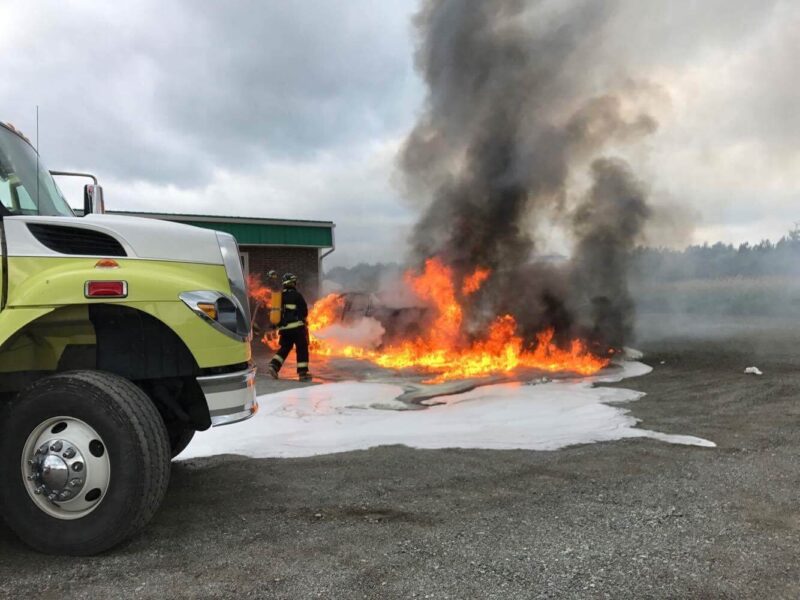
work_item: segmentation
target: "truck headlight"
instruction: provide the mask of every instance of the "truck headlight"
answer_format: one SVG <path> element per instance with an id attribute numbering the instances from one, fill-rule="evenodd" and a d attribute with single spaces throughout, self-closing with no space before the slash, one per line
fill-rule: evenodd
<path id="1" fill-rule="evenodd" d="M 242 309 L 237 299 L 220 292 L 204 290 L 181 293 L 179 297 L 185 304 L 204 320 L 221 332 L 239 341 L 247 341 L 250 336 L 250 323 L 249 319 Z"/>
<path id="2" fill-rule="evenodd" d="M 235 239 L 232 235 L 221 232 L 216 232 L 224 264 L 233 296 L 237 300 L 244 315 L 249 328 L 251 319 L 249 307 L 249 301 L 246 284 L 240 258 L 238 245 Z"/>

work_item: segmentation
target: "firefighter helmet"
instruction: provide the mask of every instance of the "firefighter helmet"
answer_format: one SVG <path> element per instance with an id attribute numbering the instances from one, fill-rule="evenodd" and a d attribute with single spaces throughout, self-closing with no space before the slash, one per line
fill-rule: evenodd
<path id="1" fill-rule="evenodd" d="M 292 286 L 296 285 L 297 281 L 297 276 L 291 273 L 285 273 L 282 278 L 282 282 L 284 286 Z"/>

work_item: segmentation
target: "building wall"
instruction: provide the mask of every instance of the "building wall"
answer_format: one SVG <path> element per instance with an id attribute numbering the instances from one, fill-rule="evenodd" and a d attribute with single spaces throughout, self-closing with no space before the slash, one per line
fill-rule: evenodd
<path id="1" fill-rule="evenodd" d="M 249 271 L 265 280 L 267 271 L 275 269 L 281 277 L 287 271 L 298 276 L 298 288 L 310 304 L 318 298 L 319 292 L 319 250 L 315 248 L 260 246 L 254 246 L 240 245 L 240 252 L 247 253 Z"/>

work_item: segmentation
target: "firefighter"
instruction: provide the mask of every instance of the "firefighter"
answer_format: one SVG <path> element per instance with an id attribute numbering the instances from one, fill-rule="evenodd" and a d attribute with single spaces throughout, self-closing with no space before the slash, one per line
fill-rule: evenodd
<path id="1" fill-rule="evenodd" d="M 271 361 L 269 367 L 269 372 L 272 377 L 277 379 L 279 371 L 292 349 L 296 348 L 298 379 L 302 381 L 308 381 L 312 378 L 309 372 L 309 338 L 307 324 L 308 309 L 306 301 L 302 295 L 296 288 L 297 276 L 287 272 L 282 279 L 283 288 L 282 293 L 281 321 L 278 326 L 280 348 Z"/>

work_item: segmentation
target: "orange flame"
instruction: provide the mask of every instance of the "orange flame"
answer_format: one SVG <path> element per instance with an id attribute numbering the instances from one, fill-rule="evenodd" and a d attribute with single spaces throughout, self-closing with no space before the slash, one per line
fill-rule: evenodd
<path id="1" fill-rule="evenodd" d="M 395 369 L 414 368 L 432 374 L 434 382 L 496 374 L 509 374 L 518 368 L 534 368 L 551 372 L 566 371 L 587 375 L 595 373 L 607 365 L 610 360 L 593 355 L 582 341 L 574 339 L 566 350 L 553 343 L 554 331 L 550 329 L 538 333 L 534 347 L 526 347 L 524 340 L 516 333 L 517 323 L 511 315 L 499 315 L 489 326 L 485 336 L 476 340 L 467 340 L 462 330 L 463 310 L 456 297 L 456 290 L 460 289 L 463 295 L 475 293 L 491 273 L 488 269 L 478 269 L 455 286 L 453 270 L 437 258 L 427 260 L 422 273 L 406 272 L 405 281 L 418 297 L 432 307 L 435 316 L 426 333 L 416 338 L 376 350 L 350 345 L 338 345 L 335 341 L 324 340 L 314 335 L 339 320 L 344 306 L 344 299 L 335 293 L 320 299 L 311 309 L 308 320 L 313 350 L 322 355 L 365 359 L 383 367 Z"/>
<path id="2" fill-rule="evenodd" d="M 257 305 L 266 306 L 269 304 L 271 297 L 271 290 L 265 286 L 257 275 L 249 274 L 246 281 L 249 296 Z"/>
<path id="3" fill-rule="evenodd" d="M 489 276 L 491 272 L 489 269 L 485 269 L 478 267 L 472 275 L 466 277 L 462 285 L 462 293 L 464 296 L 468 296 L 477 292 L 485 281 Z"/>
<path id="4" fill-rule="evenodd" d="M 268 287 L 264 285 L 260 278 L 254 274 L 248 274 L 246 281 L 248 295 L 254 304 L 252 315 L 254 325 L 256 321 L 256 316 L 260 310 L 265 309 L 268 311 L 270 303 L 272 292 Z M 274 350 L 278 348 L 276 336 L 271 332 L 267 332 L 261 339 L 262 343 Z"/>
<path id="5" fill-rule="evenodd" d="M 318 331 L 328 327 L 333 324 L 341 318 L 341 313 L 344 307 L 344 298 L 338 294 L 329 294 L 315 303 L 309 312 L 308 322 L 310 331 Z"/>

